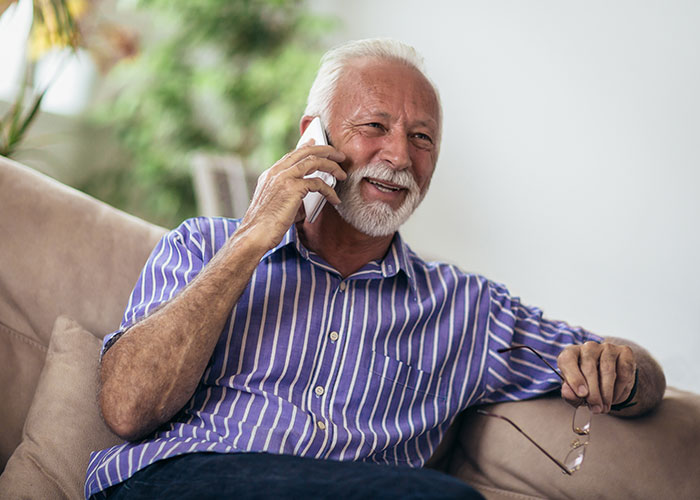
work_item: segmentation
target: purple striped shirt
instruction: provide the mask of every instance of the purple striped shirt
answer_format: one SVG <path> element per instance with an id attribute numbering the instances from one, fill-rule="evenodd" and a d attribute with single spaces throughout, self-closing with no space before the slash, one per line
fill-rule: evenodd
<path id="1" fill-rule="evenodd" d="M 319 256 L 303 247 L 293 226 L 277 247 L 265 254 L 225 325 L 208 366 L 192 399 L 173 419 L 149 438 L 93 453 L 87 470 L 86 498 L 99 493 L 154 462 L 181 454 L 202 451 L 214 452 L 261 451 L 338 460 L 354 460 L 419 467 L 425 463 L 458 413 L 473 404 L 530 398 L 560 387 L 559 379 L 528 351 L 497 354 L 496 349 L 516 343 L 531 345 L 553 362 L 565 345 L 601 339 L 580 328 L 545 319 L 538 309 L 525 306 L 502 286 L 447 264 L 424 262 L 405 245 L 397 233 L 384 259 L 371 262 L 345 279 Z M 105 338 L 105 343 L 175 295 L 205 266 L 239 225 L 237 220 L 218 218 L 191 218 L 165 236 L 153 251 L 133 291 L 120 330 Z"/>

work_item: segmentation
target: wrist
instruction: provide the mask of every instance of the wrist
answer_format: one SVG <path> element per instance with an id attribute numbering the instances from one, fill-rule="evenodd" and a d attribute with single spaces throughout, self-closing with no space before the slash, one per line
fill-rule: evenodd
<path id="1" fill-rule="evenodd" d="M 222 250 L 235 254 L 240 258 L 253 261 L 257 264 L 264 254 L 275 247 L 275 243 L 271 240 L 269 233 L 260 230 L 259 227 L 241 224 L 231 236 L 225 244 Z"/>
<path id="2" fill-rule="evenodd" d="M 257 217 L 253 216 L 249 220 L 246 215 L 246 218 L 242 219 L 240 224 L 227 243 L 230 246 L 238 247 L 248 252 L 258 254 L 260 259 L 267 252 L 277 246 L 289 229 L 292 224 L 287 225 L 285 221 L 271 221 L 264 217 Z"/>

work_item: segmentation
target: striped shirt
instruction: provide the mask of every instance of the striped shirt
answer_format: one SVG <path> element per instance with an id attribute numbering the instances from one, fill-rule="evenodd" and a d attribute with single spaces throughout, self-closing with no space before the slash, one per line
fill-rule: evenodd
<path id="1" fill-rule="evenodd" d="M 302 246 L 293 225 L 278 246 L 264 255 L 240 299 L 231 312 L 194 396 L 172 420 L 146 439 L 93 453 L 88 468 L 85 490 L 86 498 L 99 493 L 158 460 L 193 452 L 264 452 L 341 460 L 365 461 L 419 467 L 425 463 L 458 413 L 474 404 L 529 398 L 559 388 L 559 379 L 528 351 L 497 354 L 496 349 L 513 344 L 529 344 L 554 362 L 565 345 L 601 339 L 582 329 L 545 319 L 538 309 L 525 306 L 500 285 L 447 264 L 423 262 L 396 234 L 386 255 L 344 278 L 318 255 Z M 165 236 L 154 249 L 132 293 L 121 327 L 104 340 L 126 329 L 173 296 L 195 277 L 236 229 L 240 221 L 220 218 L 191 218 Z"/>

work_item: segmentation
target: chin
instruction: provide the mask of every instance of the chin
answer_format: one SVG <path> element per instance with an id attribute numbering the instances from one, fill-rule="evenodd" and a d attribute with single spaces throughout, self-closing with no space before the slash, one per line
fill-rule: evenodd
<path id="1" fill-rule="evenodd" d="M 370 165 L 358 171 L 353 172 L 346 181 L 338 183 L 336 191 L 342 203 L 335 207 L 340 216 L 350 225 L 358 231 L 371 237 L 385 237 L 393 235 L 415 210 L 424 198 L 425 191 L 421 192 L 415 182 L 406 172 L 392 172 L 392 176 L 403 175 L 404 179 L 389 178 L 388 181 L 401 185 L 407 186 L 404 197 L 397 208 L 393 208 L 387 200 L 382 200 L 367 198 L 363 188 L 363 180 L 365 175 L 371 174 L 383 179 L 382 171 L 387 169 L 377 165 Z M 393 199 L 394 203 L 399 200 Z"/>
<path id="2" fill-rule="evenodd" d="M 384 237 L 393 235 L 409 217 L 413 211 L 413 207 L 409 204 L 405 203 L 398 210 L 394 210 L 387 204 L 380 202 L 374 202 L 369 204 L 365 204 L 361 207 L 353 207 L 352 204 L 341 204 L 335 208 L 344 220 L 358 231 L 371 237 Z"/>

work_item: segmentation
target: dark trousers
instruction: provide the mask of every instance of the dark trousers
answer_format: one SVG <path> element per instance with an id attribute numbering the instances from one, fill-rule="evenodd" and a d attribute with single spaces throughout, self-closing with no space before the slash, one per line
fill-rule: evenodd
<path id="1" fill-rule="evenodd" d="M 129 479 L 109 491 L 109 499 L 151 500 L 156 499 L 239 499 L 243 500 L 262 499 L 324 499 L 331 500 L 360 499 L 364 500 L 387 499 L 483 499 L 478 492 L 460 480 L 434 470 L 382 465 L 359 462 L 341 462 L 263 453 L 239 453 L 233 454 L 193 453 L 158 462 L 139 471 Z"/>

